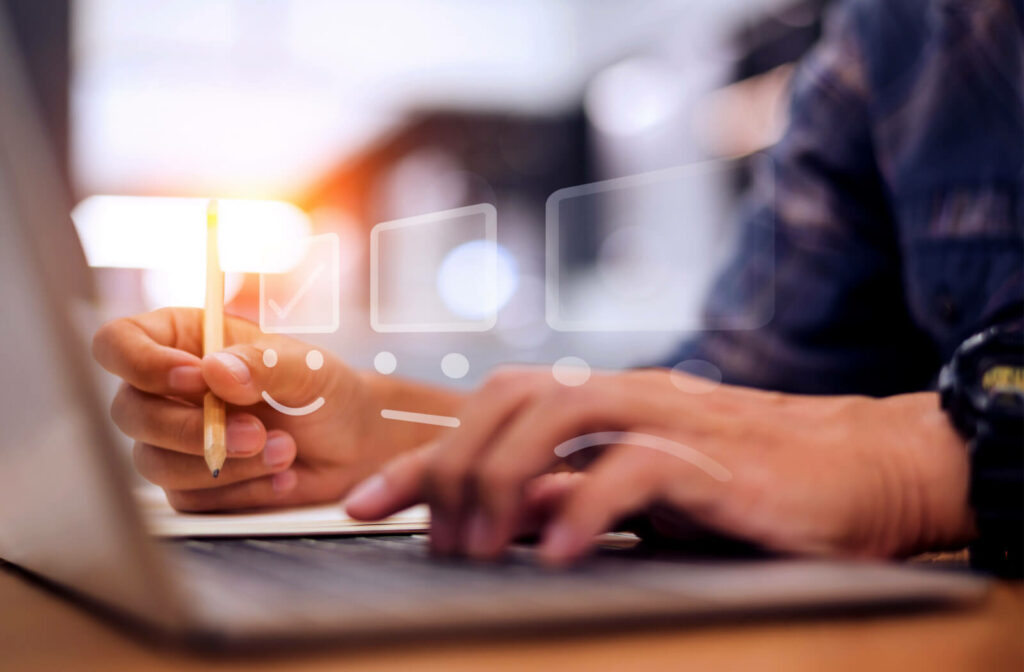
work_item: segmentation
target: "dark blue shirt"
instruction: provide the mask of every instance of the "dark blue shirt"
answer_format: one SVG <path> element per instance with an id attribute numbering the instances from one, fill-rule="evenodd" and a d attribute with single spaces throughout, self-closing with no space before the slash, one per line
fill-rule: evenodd
<path id="1" fill-rule="evenodd" d="M 929 388 L 942 364 L 962 340 L 1024 302 L 1024 0 L 858 0 L 842 3 L 830 18 L 822 41 L 798 68 L 793 84 L 790 124 L 782 140 L 771 151 L 773 177 L 763 174 L 751 194 L 739 253 L 715 286 L 706 309 L 708 330 L 682 348 L 668 364 L 693 358 L 711 361 L 722 370 L 725 382 L 793 392 L 888 394 Z M 764 326 L 747 330 L 744 326 L 762 314 Z"/>

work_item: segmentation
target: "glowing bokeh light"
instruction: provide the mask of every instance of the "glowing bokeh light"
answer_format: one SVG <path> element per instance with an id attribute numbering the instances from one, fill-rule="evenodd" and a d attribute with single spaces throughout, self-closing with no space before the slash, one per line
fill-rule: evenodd
<path id="1" fill-rule="evenodd" d="M 207 199 L 98 195 L 87 198 L 73 209 L 72 217 L 90 266 L 99 267 L 179 270 L 186 268 L 203 268 L 205 263 L 205 235 Z M 309 216 L 294 205 L 279 201 L 223 199 L 219 201 L 220 247 L 221 266 L 227 272 L 276 273 L 289 271 L 301 258 L 303 241 L 310 235 L 312 227 Z"/>
<path id="2" fill-rule="evenodd" d="M 610 134 L 628 136 L 644 132 L 665 122 L 680 109 L 682 98 L 678 75 L 666 64 L 654 59 L 637 57 L 625 60 L 609 67 L 598 74 L 588 86 L 584 98 L 584 107 L 589 119 L 601 131 Z"/>
<path id="3" fill-rule="evenodd" d="M 474 240 L 455 247 L 444 257 L 437 274 L 437 287 L 441 300 L 450 311 L 462 318 L 478 320 L 493 316 L 508 303 L 518 287 L 519 272 L 515 258 L 508 250 L 499 244 L 484 240 Z"/>

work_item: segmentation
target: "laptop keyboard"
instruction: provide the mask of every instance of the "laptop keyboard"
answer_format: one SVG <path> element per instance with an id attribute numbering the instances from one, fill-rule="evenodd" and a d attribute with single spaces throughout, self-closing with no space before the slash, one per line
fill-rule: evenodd
<path id="1" fill-rule="evenodd" d="M 521 547 L 514 548 L 502 562 L 478 563 L 467 560 L 437 558 L 430 555 L 426 535 L 395 535 L 391 536 L 190 540 L 172 543 L 176 551 L 173 556 L 184 569 L 219 572 L 230 568 L 233 575 L 243 572 L 264 584 L 268 581 L 299 590 L 313 590 L 320 594 L 342 594 L 350 597 L 355 592 L 368 592 L 379 595 L 381 591 L 392 592 L 490 589 L 523 581 L 556 581 L 560 584 L 576 579 L 591 584 L 598 575 L 621 577 L 624 567 L 634 564 L 613 556 L 624 551 L 602 551 L 597 558 L 569 571 L 547 570 L 531 560 L 531 551 Z"/>
<path id="2" fill-rule="evenodd" d="M 529 548 L 516 545 L 501 562 L 485 563 L 432 557 L 425 534 L 378 536 L 178 540 L 164 542 L 187 603 L 210 631 L 230 636 L 361 634 L 500 623 L 526 624 L 659 614 L 697 614 L 825 604 L 918 601 L 950 593 L 950 583 L 964 595 L 980 595 L 978 583 L 910 569 L 861 563 L 694 558 L 643 549 L 602 549 L 573 568 L 554 570 L 537 565 Z"/>
<path id="3" fill-rule="evenodd" d="M 186 579 L 192 599 L 214 602 L 222 612 L 263 611 L 268 619 L 288 618 L 314 620 L 325 612 L 337 613 L 340 607 L 361 613 L 403 613 L 428 603 L 435 609 L 505 607 L 513 603 L 525 607 L 550 606 L 552 600 L 572 602 L 599 597 L 606 602 L 621 593 L 634 601 L 646 594 L 651 599 L 685 595 L 678 569 L 666 563 L 625 558 L 629 551 L 603 549 L 582 564 L 567 570 L 546 569 L 532 560 L 532 550 L 516 546 L 501 562 L 487 563 L 432 557 L 426 535 L 396 535 L 392 536 L 183 540 L 170 542 L 172 562 Z"/>

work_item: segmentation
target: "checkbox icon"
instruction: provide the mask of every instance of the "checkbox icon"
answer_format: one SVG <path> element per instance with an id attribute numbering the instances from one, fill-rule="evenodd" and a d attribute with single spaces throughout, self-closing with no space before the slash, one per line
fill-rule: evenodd
<path id="1" fill-rule="evenodd" d="M 339 237 L 334 234 L 324 234 L 309 238 L 299 262 L 286 273 L 260 274 L 260 293 L 259 314 L 260 328 L 265 333 L 331 333 L 337 330 L 340 324 L 340 259 Z"/>

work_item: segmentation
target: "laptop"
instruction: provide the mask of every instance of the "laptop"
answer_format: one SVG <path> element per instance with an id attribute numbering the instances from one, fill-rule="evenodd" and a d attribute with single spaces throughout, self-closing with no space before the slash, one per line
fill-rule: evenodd
<path id="1" fill-rule="evenodd" d="M 158 539 L 148 534 L 131 493 L 128 466 L 116 449 L 86 345 L 91 332 L 90 276 L 69 219 L 70 200 L 42 131 L 9 35 L 0 15 L 0 284 L 0 558 L 27 574 L 126 623 L 188 642 L 247 646 L 318 638 L 332 641 L 486 630 L 604 627 L 668 619 L 690 621 L 753 615 L 971 603 L 985 595 L 987 581 L 964 572 L 930 570 L 905 564 L 769 558 L 698 559 L 645 548 L 604 548 L 574 568 L 555 571 L 537 566 L 528 546 L 516 546 L 504 561 L 490 564 L 432 558 L 422 535 L 383 535 Z"/>

